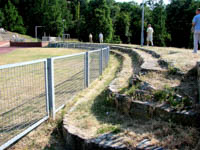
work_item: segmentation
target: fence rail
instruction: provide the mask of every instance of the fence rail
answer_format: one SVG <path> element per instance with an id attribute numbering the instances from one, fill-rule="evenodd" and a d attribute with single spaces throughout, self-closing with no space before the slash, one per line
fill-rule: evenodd
<path id="1" fill-rule="evenodd" d="M 50 117 L 55 118 L 56 112 L 63 108 L 68 101 L 72 100 L 75 95 L 83 89 L 88 87 L 90 83 L 99 77 L 108 64 L 109 58 L 109 47 L 105 45 L 78 43 L 51 43 L 49 47 L 61 47 L 66 48 L 85 49 L 89 51 L 72 55 L 62 56 L 39 60 L 15 64 L 0 66 L 0 150 L 4 149 L 31 131 L 45 121 Z"/>

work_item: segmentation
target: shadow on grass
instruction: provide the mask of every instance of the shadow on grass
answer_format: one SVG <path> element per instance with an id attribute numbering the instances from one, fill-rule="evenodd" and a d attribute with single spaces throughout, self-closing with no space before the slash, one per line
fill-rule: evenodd
<path id="1" fill-rule="evenodd" d="M 197 71 L 196 66 L 194 67 L 185 74 L 183 75 L 177 74 L 175 71 L 174 74 L 166 73 L 165 78 L 174 80 L 175 79 L 179 79 L 177 80 L 181 81 L 179 85 L 175 87 L 172 88 L 175 89 L 177 93 L 184 97 L 189 97 L 187 98 L 191 99 L 194 104 L 197 103 L 198 103 L 198 88 L 197 75 Z"/>
<path id="2" fill-rule="evenodd" d="M 92 106 L 91 109 L 92 114 L 97 118 L 97 120 L 103 124 L 103 123 L 107 123 L 113 125 L 119 126 L 122 129 L 127 129 L 128 126 L 132 124 L 128 124 L 131 122 L 133 123 L 135 120 L 137 123 L 141 122 L 146 123 L 144 122 L 150 121 L 145 119 L 136 117 L 134 119 L 127 115 L 121 113 L 116 110 L 114 102 L 114 100 L 108 96 L 108 94 L 107 90 L 104 90 L 102 93 L 95 98 Z M 117 133 L 121 130 L 118 128 L 111 128 L 111 132 L 116 133 Z M 104 129 L 99 129 L 98 132 L 102 133 L 104 132 L 99 132 Z"/>
<path id="3" fill-rule="evenodd" d="M 95 98 L 93 104 L 91 108 L 92 113 L 101 124 L 109 124 L 112 126 L 108 128 L 103 126 L 97 130 L 97 134 L 101 136 L 103 134 L 109 134 L 111 133 L 117 136 L 118 139 L 125 137 L 125 143 L 130 149 L 134 149 L 136 145 L 140 145 L 144 140 L 150 141 L 153 139 L 154 143 L 156 141 L 158 143 L 153 146 L 160 146 L 164 147 L 168 149 L 180 149 L 180 150 L 189 148 L 190 149 L 195 149 L 197 145 L 199 137 L 199 131 L 195 129 L 190 127 L 186 127 L 179 125 L 177 125 L 171 122 L 162 121 L 158 119 L 150 119 L 152 118 L 147 119 L 136 116 L 130 116 L 120 113 L 114 106 L 114 100 L 108 97 L 108 92 L 104 91 L 99 95 Z M 186 141 L 183 139 L 189 139 Z M 171 138 L 170 140 L 167 138 Z M 193 141 L 190 140 L 193 139 Z M 148 145 L 151 146 L 153 145 Z"/>
<path id="4" fill-rule="evenodd" d="M 43 150 L 68 150 L 70 149 L 66 149 L 64 140 L 62 132 L 62 120 L 58 120 L 57 123 L 57 124 L 53 130 L 50 136 L 50 138 L 48 143 Z"/>

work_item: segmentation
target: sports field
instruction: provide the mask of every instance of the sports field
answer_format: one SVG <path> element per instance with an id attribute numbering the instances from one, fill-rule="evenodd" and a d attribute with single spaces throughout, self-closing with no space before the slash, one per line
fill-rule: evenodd
<path id="1" fill-rule="evenodd" d="M 67 55 L 72 54 L 83 52 L 85 50 L 73 49 L 55 48 L 18 48 L 16 49 L 15 47 L 15 50 L 9 51 L 6 53 L 4 53 L 0 54 L 0 65 L 2 65 L 16 63 L 27 61 L 29 61 L 39 59 L 47 58 L 57 56 Z M 5 47 L 4 49 L 6 49 Z M 9 47 L 8 49 L 10 49 Z"/>
<path id="2" fill-rule="evenodd" d="M 32 64 L 10 68 L 0 69 L 0 146 L 4 143 L 29 127 L 47 115 L 46 108 L 46 95 L 45 66 L 43 61 L 38 63 Z M 60 59 L 55 61 L 55 94 L 57 99 L 56 103 L 60 104 L 62 102 L 66 100 L 71 98 L 74 94 L 84 86 L 84 75 L 83 71 L 84 67 L 84 55 L 72 57 L 65 59 Z M 0 65 L 10 64 L 41 59 L 50 57 L 68 55 L 83 52 L 84 50 L 73 49 L 51 48 L 20 48 L 4 54 L 0 54 Z M 56 106 L 57 109 L 60 105 Z"/>

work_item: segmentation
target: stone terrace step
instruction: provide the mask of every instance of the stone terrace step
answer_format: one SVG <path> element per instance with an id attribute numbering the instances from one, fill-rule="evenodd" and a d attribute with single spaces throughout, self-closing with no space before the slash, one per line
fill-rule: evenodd
<path id="1" fill-rule="evenodd" d="M 119 51 L 114 51 L 115 54 L 120 55 L 121 55 L 122 59 L 123 59 L 122 70 L 118 73 L 116 77 L 112 82 L 110 85 L 110 89 L 111 87 L 113 91 L 118 92 L 123 88 L 127 87 L 129 84 L 129 79 L 133 76 L 134 72 L 132 65 L 132 60 L 130 56 L 129 58 L 129 55 L 125 53 L 123 53 Z"/>
<path id="2" fill-rule="evenodd" d="M 147 70 L 148 72 L 148 70 L 153 71 L 165 71 L 165 69 L 161 68 L 158 62 L 158 59 L 154 57 L 150 54 L 140 50 L 136 49 L 131 49 L 136 52 L 143 58 L 144 62 L 141 67 L 143 70 Z"/>
<path id="3" fill-rule="evenodd" d="M 145 139 L 143 140 L 137 145 L 136 150 L 165 150 L 161 147 L 158 147 L 151 144 L 149 139 Z"/>

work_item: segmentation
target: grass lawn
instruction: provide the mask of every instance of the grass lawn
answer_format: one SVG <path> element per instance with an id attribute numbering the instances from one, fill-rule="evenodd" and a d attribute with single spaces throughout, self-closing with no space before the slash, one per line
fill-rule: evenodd
<path id="1" fill-rule="evenodd" d="M 18 49 L 13 51 L 9 53 L 3 54 L 0 55 L 0 65 L 2 65 L 16 63 L 27 61 L 35 60 L 40 59 L 52 57 L 57 56 L 67 55 L 72 54 L 83 52 L 84 52 L 84 50 L 80 50 L 59 48 L 21 48 L 23 49 Z"/>
<path id="2" fill-rule="evenodd" d="M 104 70 L 103 76 L 96 80 L 91 84 L 89 88 L 85 89 L 81 92 L 72 100 L 68 103 L 67 104 L 64 110 L 59 111 L 56 115 L 56 121 L 48 120 L 48 121 L 44 123 L 35 130 L 31 132 L 17 143 L 8 149 L 9 150 L 19 150 L 17 149 L 28 150 L 42 149 L 49 150 L 66 150 L 66 148 L 64 145 L 64 140 L 62 136 L 62 123 L 63 115 L 70 110 L 72 110 L 73 106 L 77 106 L 79 105 L 81 100 L 85 101 L 86 104 L 88 102 L 87 101 L 84 96 L 86 95 L 91 98 L 93 99 L 96 95 L 96 93 L 101 93 L 104 89 L 110 82 L 115 76 L 116 73 L 119 68 L 120 64 L 118 59 L 112 55 L 111 56 L 108 68 Z"/>
<path id="3" fill-rule="evenodd" d="M 39 64 L 29 65 L 18 67 L 0 70 L 0 130 L 0 145 L 18 133 L 26 129 L 25 128 L 24 124 L 28 122 L 29 123 L 35 122 L 43 117 L 46 113 L 46 103 L 45 88 L 44 63 L 37 63 Z M 55 86 L 56 104 L 60 102 L 57 97 L 63 97 L 64 96 L 68 98 L 75 93 L 75 89 L 73 93 L 69 93 L 69 89 L 74 89 L 74 86 L 79 87 L 81 83 L 85 83 L 81 82 L 83 77 L 84 61 L 84 56 L 77 56 L 72 58 L 66 59 L 57 60 L 55 63 Z M 40 59 L 49 57 L 66 55 L 83 52 L 83 50 L 68 49 L 56 48 L 26 48 L 22 49 L 18 49 L 9 53 L 4 54 L 0 55 L 0 65 L 9 64 Z M 59 92 L 56 92 L 58 88 Z M 61 92 L 60 90 L 66 90 Z M 68 92 L 68 95 L 64 91 Z M 34 112 L 34 115 L 31 114 Z"/>
<path id="4" fill-rule="evenodd" d="M 66 116 L 65 116 L 67 121 L 66 124 L 72 125 L 78 128 L 82 136 L 86 138 L 91 139 L 100 136 L 105 133 L 111 133 L 115 134 L 117 139 L 121 141 L 121 143 L 127 145 L 130 149 L 134 149 L 138 143 L 145 139 L 149 139 L 152 145 L 161 146 L 167 149 L 171 149 L 175 150 L 178 149 L 182 150 L 189 149 L 198 149 L 200 143 L 198 143 L 199 135 L 199 131 L 195 128 L 190 127 L 186 127 L 172 123 L 171 121 L 167 122 L 164 121 L 151 119 L 147 120 L 140 118 L 130 118 L 130 116 L 123 115 L 119 113 L 116 109 L 113 104 L 114 100 L 110 98 L 105 90 L 109 83 L 112 78 L 105 79 L 106 75 L 104 75 L 100 83 L 94 82 L 89 89 L 91 90 L 81 94 L 75 108 L 71 109 L 72 111 L 68 112 Z M 114 74 L 109 76 L 113 77 Z"/>
<path id="5" fill-rule="evenodd" d="M 194 103 L 198 102 L 198 90 L 197 79 L 196 64 L 200 59 L 200 53 L 196 54 L 192 54 L 192 49 L 179 48 L 169 47 L 144 46 L 142 47 L 138 45 L 122 44 L 119 46 L 126 46 L 131 48 L 142 56 L 146 62 L 148 66 L 152 67 L 151 63 L 152 65 L 153 63 L 153 67 L 162 69 L 162 71 L 154 72 L 149 72 L 140 76 L 140 79 L 146 82 L 151 84 L 155 89 L 159 90 L 163 90 L 167 87 L 171 88 L 176 90 L 178 94 L 184 97 L 191 99 Z M 152 57 L 152 55 L 145 52 L 139 49 L 134 49 L 137 48 L 143 48 L 154 52 L 160 55 L 160 58 L 156 58 Z M 168 62 L 169 66 L 168 69 L 159 64 L 160 59 L 161 60 L 165 60 L 163 61 Z M 181 70 L 179 71 L 183 74 L 177 74 L 180 72 L 176 70 Z"/>
<path id="6" fill-rule="evenodd" d="M 142 47 L 138 45 L 122 44 L 120 45 L 122 46 L 126 46 L 136 48 L 144 48 L 155 52 L 162 56 L 161 57 L 161 58 L 168 62 L 172 63 L 175 67 L 179 68 L 182 72 L 186 73 L 190 70 L 195 67 L 196 63 L 196 62 L 200 60 L 200 55 L 199 51 L 198 54 L 194 54 L 192 53 L 192 49 L 179 48 L 169 47 L 159 47 L 153 46 L 155 47 L 147 46 Z"/>

